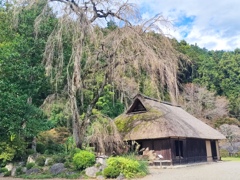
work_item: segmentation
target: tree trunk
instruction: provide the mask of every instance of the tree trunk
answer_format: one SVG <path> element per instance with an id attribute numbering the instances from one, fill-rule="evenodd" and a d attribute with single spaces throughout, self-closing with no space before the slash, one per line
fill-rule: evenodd
<path id="1" fill-rule="evenodd" d="M 72 118 L 72 122 L 73 136 L 76 146 L 76 147 L 81 148 L 82 148 L 82 143 L 80 137 L 80 130 L 79 115 L 78 109 L 77 105 L 76 96 L 71 96 L 71 102 Z"/>
<path id="2" fill-rule="evenodd" d="M 68 80 L 71 85 L 71 88 L 69 92 L 71 106 L 72 114 L 72 121 L 73 137 L 75 141 L 76 147 L 81 148 L 82 148 L 82 139 L 81 137 L 82 135 L 80 131 L 80 125 L 79 110 L 78 108 L 76 96 L 77 96 L 77 92 L 80 88 L 81 86 L 80 65 L 80 58 L 82 53 L 81 52 L 81 48 L 76 48 L 75 50 L 78 55 L 78 56 L 74 58 L 74 66 L 72 78 Z"/>

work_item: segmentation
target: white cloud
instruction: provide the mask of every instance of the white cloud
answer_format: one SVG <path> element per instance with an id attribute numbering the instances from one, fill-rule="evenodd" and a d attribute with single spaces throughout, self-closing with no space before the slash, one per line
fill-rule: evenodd
<path id="1" fill-rule="evenodd" d="M 166 33 L 170 33 L 171 35 L 179 40 L 185 39 L 188 43 L 193 44 L 197 43 L 201 47 L 206 47 L 207 49 L 220 50 L 232 50 L 240 46 L 240 20 L 239 22 L 240 12 L 239 8 L 240 6 L 240 0 L 221 0 L 223 1 L 215 0 L 172 0 L 150 0 L 146 1 L 140 0 L 130 0 L 139 5 L 142 11 L 144 11 L 142 17 L 148 18 L 158 13 L 162 13 L 166 18 L 171 19 L 173 23 L 177 23 L 178 27 L 176 27 L 171 30 L 167 30 Z M 194 17 L 190 23 L 186 23 L 187 19 L 184 22 L 184 18 L 190 18 L 190 17 Z"/>

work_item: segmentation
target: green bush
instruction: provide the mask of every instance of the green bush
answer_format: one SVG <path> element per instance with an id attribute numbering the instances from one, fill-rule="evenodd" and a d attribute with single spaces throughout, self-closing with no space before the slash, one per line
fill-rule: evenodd
<path id="1" fill-rule="evenodd" d="M 47 166 L 52 166 L 55 162 L 53 158 L 49 159 L 47 164 L 49 165 Z"/>
<path id="2" fill-rule="evenodd" d="M 27 162 L 26 167 L 28 170 L 35 166 L 35 163 L 28 163 Z"/>
<path id="3" fill-rule="evenodd" d="M 8 171 L 4 173 L 4 177 L 8 177 L 11 176 L 11 171 Z"/>
<path id="4" fill-rule="evenodd" d="M 224 149 L 220 149 L 220 156 L 223 157 L 229 157 L 229 152 L 228 151 Z"/>
<path id="5" fill-rule="evenodd" d="M 96 173 L 96 176 L 102 176 L 104 174 L 102 173 L 104 172 L 100 171 Z"/>
<path id="6" fill-rule="evenodd" d="M 44 153 L 46 149 L 44 144 L 42 143 L 37 143 L 36 147 L 36 151 L 39 153 L 44 154 Z"/>
<path id="7" fill-rule="evenodd" d="M 54 163 L 65 163 L 67 158 L 66 154 L 62 153 L 58 153 L 58 154 L 52 156 Z"/>
<path id="8" fill-rule="evenodd" d="M 3 167 L 4 168 L 0 168 L 0 173 L 5 173 L 9 170 L 7 168 Z"/>
<path id="9" fill-rule="evenodd" d="M 39 166 L 44 166 L 45 164 L 45 160 L 47 159 L 43 156 L 39 156 L 36 160 L 36 164 Z"/>
<path id="10" fill-rule="evenodd" d="M 0 164 L 1 166 L 7 163 L 8 162 L 17 160 L 17 161 L 22 159 L 22 156 L 25 154 L 26 144 L 22 138 L 17 135 L 14 134 L 9 137 L 10 138 L 9 140 L 2 138 L 1 137 L 0 144 Z"/>
<path id="11" fill-rule="evenodd" d="M 127 178 L 141 177 L 142 176 L 146 175 L 148 172 L 147 163 L 146 163 L 142 161 L 138 161 L 134 159 L 125 157 L 110 157 L 107 161 L 107 170 L 104 170 L 104 176 L 108 178 L 114 175 L 114 177 L 116 177 L 121 173 Z M 119 171 L 118 175 L 117 176 L 117 171 Z"/>
<path id="12" fill-rule="evenodd" d="M 32 149 L 27 149 L 25 150 L 26 156 L 32 155 L 36 152 Z"/>
<path id="13" fill-rule="evenodd" d="M 22 167 L 18 167 L 16 170 L 16 174 L 17 176 L 23 174 Z"/>
<path id="14" fill-rule="evenodd" d="M 91 152 L 86 151 L 84 150 L 79 151 L 81 152 L 76 153 L 73 157 L 73 163 L 76 169 L 81 170 L 83 170 L 95 164 L 95 155 Z"/>
<path id="15" fill-rule="evenodd" d="M 112 166 L 108 166 L 104 169 L 103 173 L 104 177 L 109 178 L 117 178 L 120 174 L 120 170 L 119 169 Z"/>

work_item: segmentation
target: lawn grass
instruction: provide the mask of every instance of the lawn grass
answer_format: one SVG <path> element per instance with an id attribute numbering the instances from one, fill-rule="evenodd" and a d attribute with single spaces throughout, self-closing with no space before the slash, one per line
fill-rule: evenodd
<path id="1" fill-rule="evenodd" d="M 240 161 L 240 157 L 222 157 L 221 160 L 226 161 Z"/>

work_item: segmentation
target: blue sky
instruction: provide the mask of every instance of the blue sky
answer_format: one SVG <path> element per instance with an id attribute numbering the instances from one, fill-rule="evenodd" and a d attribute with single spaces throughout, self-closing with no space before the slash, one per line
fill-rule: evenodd
<path id="1" fill-rule="evenodd" d="M 169 20 L 170 20 L 173 25 L 170 29 L 162 26 L 163 32 L 179 40 L 185 39 L 188 43 L 193 44 L 197 43 L 197 45 L 203 48 L 204 47 L 210 50 L 233 50 L 236 48 L 240 48 L 240 0 L 144 0 L 128 0 L 138 5 L 143 18 L 149 18 L 154 16 L 155 14 L 160 13 Z"/>

